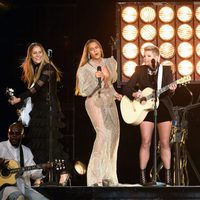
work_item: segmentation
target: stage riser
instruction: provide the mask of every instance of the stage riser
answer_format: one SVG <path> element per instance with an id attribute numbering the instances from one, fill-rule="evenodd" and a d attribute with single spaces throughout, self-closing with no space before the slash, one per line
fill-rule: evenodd
<path id="1" fill-rule="evenodd" d="M 175 200 L 189 200 L 200 199 L 200 187 L 144 187 L 55 187 L 40 187 L 35 189 L 42 193 L 48 197 L 52 200 L 109 200 Z"/>

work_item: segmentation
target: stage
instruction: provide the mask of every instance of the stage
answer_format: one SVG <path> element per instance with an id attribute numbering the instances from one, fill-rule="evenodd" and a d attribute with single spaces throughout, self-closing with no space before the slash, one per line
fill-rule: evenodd
<path id="1" fill-rule="evenodd" d="M 95 200 L 99 199 L 104 200 L 133 200 L 162 200 L 166 199 L 171 200 L 175 199 L 178 200 L 183 200 L 188 199 L 186 200 L 200 199 L 200 186 L 162 186 L 152 186 L 144 187 L 137 185 L 124 185 L 116 187 L 97 187 L 75 186 L 69 186 L 65 187 L 55 186 L 43 186 L 34 188 L 45 195 L 51 200 Z"/>

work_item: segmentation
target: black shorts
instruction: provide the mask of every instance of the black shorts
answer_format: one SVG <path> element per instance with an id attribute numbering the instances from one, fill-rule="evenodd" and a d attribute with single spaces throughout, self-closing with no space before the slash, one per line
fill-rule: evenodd
<path id="1" fill-rule="evenodd" d="M 158 124 L 159 122 L 170 121 L 172 120 L 171 116 L 168 110 L 162 102 L 161 103 L 160 101 L 159 106 L 157 110 L 157 120 Z M 145 119 L 143 120 L 146 121 L 154 122 L 154 111 L 150 111 L 147 115 Z"/>

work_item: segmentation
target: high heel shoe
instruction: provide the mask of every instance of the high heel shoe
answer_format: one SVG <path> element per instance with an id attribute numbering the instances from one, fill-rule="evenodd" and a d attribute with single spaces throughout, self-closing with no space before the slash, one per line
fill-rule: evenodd
<path id="1" fill-rule="evenodd" d="M 146 169 L 142 169 L 144 170 L 140 170 L 140 183 L 141 185 L 145 185 L 147 182 L 146 173 Z"/>
<path id="2" fill-rule="evenodd" d="M 63 173 L 61 174 L 60 175 L 59 184 L 62 186 L 67 186 L 69 182 L 69 186 L 71 186 L 71 178 L 69 173 Z"/>
<path id="3" fill-rule="evenodd" d="M 171 184 L 172 186 L 171 172 L 171 170 L 169 169 L 165 169 L 165 179 L 166 185 L 170 186 Z"/>
<path id="4" fill-rule="evenodd" d="M 103 179 L 102 181 L 102 185 L 106 187 L 113 186 L 115 184 L 111 181 L 113 180 L 107 179 Z"/>

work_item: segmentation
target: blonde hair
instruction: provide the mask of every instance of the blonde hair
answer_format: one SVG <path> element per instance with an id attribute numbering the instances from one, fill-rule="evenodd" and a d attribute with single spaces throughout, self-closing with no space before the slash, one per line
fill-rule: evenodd
<path id="1" fill-rule="evenodd" d="M 88 50 L 89 45 L 94 42 L 95 43 L 100 47 L 101 53 L 101 57 L 104 57 L 104 54 L 102 46 L 98 40 L 94 39 L 89 39 L 85 44 L 83 50 L 83 51 L 79 64 L 77 71 L 77 73 L 79 68 L 84 66 L 90 59 L 89 51 Z M 78 81 L 78 77 L 76 72 L 76 82 L 75 91 L 75 95 L 79 95 Z"/>
<path id="2" fill-rule="evenodd" d="M 159 48 L 157 46 L 151 45 L 149 45 L 145 47 L 144 50 L 145 51 L 152 51 L 154 55 L 159 56 L 160 55 Z"/>
<path id="3" fill-rule="evenodd" d="M 26 83 L 27 83 L 29 89 L 32 84 L 32 83 L 37 81 L 39 78 L 41 74 L 42 69 L 44 68 L 45 64 L 50 63 L 54 68 L 56 72 L 56 77 L 57 81 L 60 81 L 61 75 L 62 74 L 60 70 L 54 65 L 52 61 L 50 61 L 46 52 L 42 44 L 36 42 L 31 44 L 30 44 L 27 50 L 27 54 L 25 59 L 23 63 L 22 64 L 23 72 L 22 76 L 22 80 Z M 32 51 L 35 46 L 36 48 L 36 46 L 40 47 L 42 51 L 43 55 L 43 57 L 42 61 L 39 66 L 38 70 L 35 73 L 34 70 L 31 55 L 32 55 Z"/>

